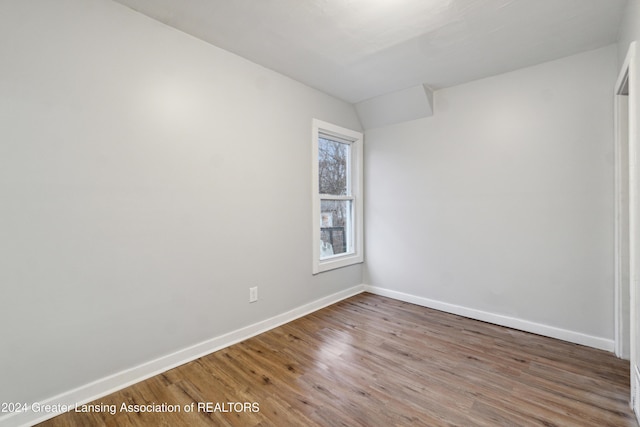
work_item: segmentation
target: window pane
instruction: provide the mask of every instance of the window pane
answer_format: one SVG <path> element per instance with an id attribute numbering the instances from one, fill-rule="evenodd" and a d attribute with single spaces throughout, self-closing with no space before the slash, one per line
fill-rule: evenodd
<path id="1" fill-rule="evenodd" d="M 348 161 L 350 145 L 319 137 L 318 142 L 319 151 L 318 155 L 319 177 L 319 194 L 346 195 L 348 190 Z"/>
<path id="2" fill-rule="evenodd" d="M 352 201 L 349 200 L 345 201 L 321 200 L 321 259 L 340 254 L 351 252 L 351 235 Z"/>

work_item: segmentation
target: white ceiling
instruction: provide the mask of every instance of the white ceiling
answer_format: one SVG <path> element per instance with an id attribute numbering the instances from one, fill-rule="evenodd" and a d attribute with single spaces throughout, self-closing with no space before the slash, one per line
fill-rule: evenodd
<path id="1" fill-rule="evenodd" d="M 535 64 L 606 45 L 616 41 L 620 22 L 627 0 L 115 0 L 164 23 L 330 94 L 353 103 L 376 96 L 422 84 L 438 89 Z"/>

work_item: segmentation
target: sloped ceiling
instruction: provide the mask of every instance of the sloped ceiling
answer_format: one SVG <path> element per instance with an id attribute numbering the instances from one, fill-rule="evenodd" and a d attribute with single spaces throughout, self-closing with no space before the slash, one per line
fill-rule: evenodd
<path id="1" fill-rule="evenodd" d="M 114 0 L 140 12 L 196 37 L 342 99 L 353 103 L 424 83 L 434 89 L 446 87 L 562 57 L 615 42 L 626 0 Z"/>

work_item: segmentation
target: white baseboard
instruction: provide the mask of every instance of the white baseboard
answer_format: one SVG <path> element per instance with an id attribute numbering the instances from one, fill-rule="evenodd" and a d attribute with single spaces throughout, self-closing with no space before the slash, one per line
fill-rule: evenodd
<path id="1" fill-rule="evenodd" d="M 582 333 L 559 328 L 512 317 L 488 312 L 408 294 L 374 286 L 364 285 L 365 291 L 371 293 L 450 313 L 502 326 L 533 333 L 612 352 L 614 351 L 614 340 L 588 335 Z"/>
<path id="2" fill-rule="evenodd" d="M 265 332 L 345 299 L 364 292 L 364 285 L 359 285 L 312 302 L 284 313 L 254 324 L 211 339 L 173 353 L 95 381 L 77 388 L 38 402 L 44 405 L 82 405 L 100 398 L 171 369 Z M 54 417 L 60 413 L 37 413 L 30 410 L 24 412 L 13 413 L 0 417 L 0 427 L 30 426 Z"/>

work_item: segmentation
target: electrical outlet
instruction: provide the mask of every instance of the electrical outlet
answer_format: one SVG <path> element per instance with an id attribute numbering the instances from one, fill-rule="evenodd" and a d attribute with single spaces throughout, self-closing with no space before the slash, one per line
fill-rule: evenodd
<path id="1" fill-rule="evenodd" d="M 258 299 L 258 288 L 257 286 L 255 287 L 251 287 L 249 290 L 249 302 L 256 302 Z"/>

